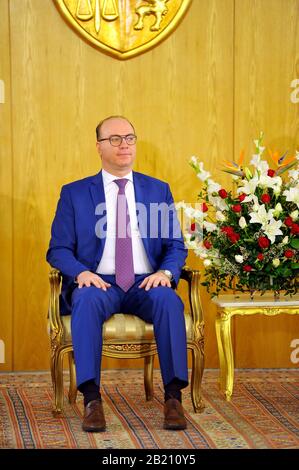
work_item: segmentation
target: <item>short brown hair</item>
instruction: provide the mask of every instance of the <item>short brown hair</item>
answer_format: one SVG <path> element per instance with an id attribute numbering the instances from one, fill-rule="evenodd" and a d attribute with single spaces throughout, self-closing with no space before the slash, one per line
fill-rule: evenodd
<path id="1" fill-rule="evenodd" d="M 132 123 L 125 117 L 121 115 L 112 115 L 108 117 L 99 122 L 99 123 L 96 128 L 96 139 L 99 140 L 100 138 L 100 134 L 102 125 L 107 121 L 111 119 L 122 119 L 127 121 L 132 127 L 135 134 L 135 129 Z"/>

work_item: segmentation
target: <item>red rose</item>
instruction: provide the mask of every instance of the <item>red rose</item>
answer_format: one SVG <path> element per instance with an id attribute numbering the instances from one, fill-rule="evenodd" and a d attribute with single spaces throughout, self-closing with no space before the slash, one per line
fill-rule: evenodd
<path id="1" fill-rule="evenodd" d="M 258 243 L 261 248 L 264 249 L 268 247 L 269 247 L 270 243 L 269 239 L 266 237 L 259 237 L 258 239 Z"/>
<path id="2" fill-rule="evenodd" d="M 275 175 L 275 171 L 272 169 L 268 169 L 267 174 L 269 177 L 274 177 Z"/>
<path id="3" fill-rule="evenodd" d="M 253 269 L 251 265 L 244 265 L 243 268 L 244 271 L 249 272 Z"/>
<path id="4" fill-rule="evenodd" d="M 295 223 L 292 224 L 291 233 L 294 234 L 298 234 L 299 232 L 299 225 Z"/>
<path id="5" fill-rule="evenodd" d="M 264 259 L 264 255 L 261 253 L 260 252 L 257 256 L 258 260 L 261 261 Z"/>
<path id="6" fill-rule="evenodd" d="M 203 245 L 204 245 L 206 249 L 210 249 L 212 246 L 212 244 L 207 240 L 206 239 L 203 243 Z"/>
<path id="7" fill-rule="evenodd" d="M 226 190 L 224 189 L 220 189 L 218 192 L 219 196 L 223 199 L 227 198 L 228 194 Z"/>
<path id="8" fill-rule="evenodd" d="M 235 204 L 237 205 L 234 205 L 231 207 L 234 212 L 241 212 L 242 210 L 242 208 L 240 204 Z"/>
<path id="9" fill-rule="evenodd" d="M 228 226 L 225 226 L 221 228 L 221 231 L 227 234 L 228 236 L 234 234 L 234 230 L 233 228 Z"/>
<path id="10" fill-rule="evenodd" d="M 202 206 L 202 210 L 203 212 L 207 212 L 208 211 L 208 207 L 206 203 L 203 203 Z"/>
<path id="11" fill-rule="evenodd" d="M 271 200 L 270 195 L 265 193 L 265 195 L 264 193 L 261 197 L 261 201 L 266 204 L 269 204 Z"/>
<path id="12" fill-rule="evenodd" d="M 234 233 L 230 235 L 229 236 L 230 241 L 234 244 L 235 243 L 240 239 L 240 235 L 236 233 Z"/>
<path id="13" fill-rule="evenodd" d="M 238 198 L 240 202 L 244 202 L 242 201 L 246 198 L 246 194 L 243 193 L 239 195 Z"/>
<path id="14" fill-rule="evenodd" d="M 196 230 L 196 224 L 194 223 L 192 223 L 190 227 L 190 231 L 193 232 Z"/>
<path id="15" fill-rule="evenodd" d="M 291 250 L 289 249 L 284 252 L 284 256 L 287 258 L 292 258 L 294 256 L 294 252 Z"/>
<path id="16" fill-rule="evenodd" d="M 284 223 L 286 226 L 291 227 L 293 225 L 293 221 L 291 217 L 289 216 L 285 218 Z"/>

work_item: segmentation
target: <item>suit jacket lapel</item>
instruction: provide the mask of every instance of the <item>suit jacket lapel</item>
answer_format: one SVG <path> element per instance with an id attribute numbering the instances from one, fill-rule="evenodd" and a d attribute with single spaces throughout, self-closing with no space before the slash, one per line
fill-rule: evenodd
<path id="1" fill-rule="evenodd" d="M 105 195 L 104 188 L 103 184 L 102 171 L 101 171 L 91 179 L 90 190 L 91 194 L 94 204 L 95 208 L 99 203 L 105 202 Z"/>
<path id="2" fill-rule="evenodd" d="M 98 246 L 96 264 L 98 264 L 102 256 L 105 244 L 106 239 L 107 219 L 105 225 L 101 219 L 106 216 L 106 210 L 105 206 L 102 207 L 103 204 L 107 205 L 106 204 L 104 188 L 103 184 L 102 171 L 101 171 L 91 179 L 90 190 L 91 195 L 94 205 L 94 217 L 95 231 L 97 226 L 98 228 L 100 224 L 103 225 L 103 231 L 101 230 L 100 236 L 97 235 Z"/>
<path id="3" fill-rule="evenodd" d="M 133 179 L 135 196 L 136 206 L 136 212 L 138 223 L 139 230 L 141 235 L 143 244 L 146 252 L 149 259 L 151 259 L 150 254 L 148 233 L 150 228 L 149 223 L 150 205 L 150 201 L 147 197 L 146 187 L 141 175 L 133 171 Z"/>

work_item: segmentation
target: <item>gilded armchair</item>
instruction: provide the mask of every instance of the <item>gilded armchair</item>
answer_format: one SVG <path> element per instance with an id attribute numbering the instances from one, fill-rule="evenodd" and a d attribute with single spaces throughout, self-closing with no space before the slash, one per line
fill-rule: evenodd
<path id="1" fill-rule="evenodd" d="M 157 352 L 152 325 L 145 322 L 136 316 L 116 313 L 103 325 L 103 356 L 129 359 L 144 358 L 144 383 L 146 399 L 150 400 L 153 396 L 153 364 L 154 356 Z M 64 392 L 63 387 L 63 356 L 68 355 L 70 378 L 68 398 L 70 403 L 75 403 L 77 394 L 75 366 L 71 334 L 70 315 L 61 316 L 59 309 L 59 298 L 62 276 L 58 270 L 52 269 L 49 274 L 50 286 L 49 313 L 49 324 L 51 348 L 51 371 L 54 394 L 54 413 L 62 413 Z M 192 352 L 191 395 L 194 411 L 199 412 L 203 411 L 204 405 L 201 394 L 201 384 L 204 367 L 204 322 L 199 293 L 199 272 L 188 268 L 184 268 L 181 275 L 181 279 L 187 280 L 190 311 L 185 312 L 187 339 L 187 346 Z"/>

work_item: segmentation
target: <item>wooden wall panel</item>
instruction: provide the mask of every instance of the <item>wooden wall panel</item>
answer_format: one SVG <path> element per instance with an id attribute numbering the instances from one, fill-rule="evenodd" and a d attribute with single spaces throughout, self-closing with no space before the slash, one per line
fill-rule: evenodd
<path id="1" fill-rule="evenodd" d="M 227 185 L 231 179 L 219 171 L 219 162 L 224 158 L 230 159 L 244 147 L 248 154 L 252 149 L 251 142 L 260 130 L 264 130 L 267 143 L 272 147 L 294 149 L 298 140 L 298 106 L 290 102 L 291 81 L 298 76 L 298 22 L 299 0 L 195 0 L 177 30 L 161 44 L 145 54 L 123 62 L 105 55 L 82 40 L 65 22 L 51 0 L 0 0 L 1 13 L 1 73 L 9 74 L 9 59 L 12 73 L 13 171 L 10 149 L 10 103 L 0 104 L 1 136 L 4 131 L 6 162 L 1 173 L 3 214 L 0 241 L 6 255 L 2 267 L 6 288 L 3 299 L 4 315 L 0 317 L 0 326 L 10 338 L 13 329 L 14 361 L 6 365 L 17 370 L 46 369 L 49 359 L 46 317 L 48 294 L 48 267 L 45 261 L 45 253 L 49 242 L 50 228 L 62 184 L 98 172 L 100 164 L 95 148 L 95 127 L 98 121 L 109 114 L 124 114 L 134 122 L 139 139 L 137 160 L 135 169 L 166 180 L 170 183 L 176 200 L 195 201 L 200 188 L 199 181 L 187 163 L 190 156 L 196 154 L 204 161 L 216 179 Z M 288 366 L 289 340 L 299 334 L 296 319 L 237 319 L 234 331 L 238 367 Z M 206 367 L 218 367 L 214 327 L 215 308 L 202 288 L 202 295 L 206 321 Z M 132 362 L 104 360 L 104 367 L 132 367 Z M 188 261 L 192 267 L 202 267 L 197 258 L 191 252 Z M 12 257 L 12 212 L 13 216 L 13 264 Z M 11 290 L 12 273 L 13 266 L 13 302 Z M 13 207 L 11 200 L 13 181 Z M 8 33 L 10 17 L 10 42 Z"/>
<path id="2" fill-rule="evenodd" d="M 135 124 L 139 138 L 138 157 L 136 169 L 169 181 L 176 199 L 194 200 L 199 189 L 198 180 L 187 163 L 190 156 L 196 153 L 211 166 L 215 168 L 219 156 L 232 154 L 232 38 L 233 0 L 195 1 L 178 29 L 158 47 L 136 58 L 122 62 L 105 55 L 82 40 L 64 21 L 50 0 L 12 0 L 10 4 L 11 12 L 11 35 L 13 83 L 14 127 L 14 180 L 15 194 L 14 225 L 15 317 L 14 340 L 16 369 L 38 369 L 48 367 L 48 360 L 45 318 L 48 290 L 47 277 L 48 267 L 44 260 L 49 238 L 50 226 L 62 184 L 97 172 L 100 166 L 95 149 L 94 127 L 106 115 L 120 113 L 128 116 Z M 213 337 L 207 344 L 208 366 L 210 353 L 215 356 L 215 342 Z M 207 324 L 213 320 L 208 315 Z M 195 266 L 199 260 L 193 260 Z"/>
<path id="3" fill-rule="evenodd" d="M 1 263 L 0 266 L 1 290 L 0 323 L 0 337 L 1 343 L 0 348 L 4 347 L 4 363 L 0 363 L 0 370 L 11 370 L 13 366 L 12 363 L 12 333 L 13 323 L 12 310 L 13 306 L 12 295 L 12 170 L 11 105 L 10 68 L 9 29 L 9 4 L 8 0 L 0 0 L 0 80 L 2 81 L 0 107 L 0 212 L 1 221 L 0 228 Z"/>
<path id="4" fill-rule="evenodd" d="M 260 131 L 264 131 L 265 135 L 264 142 L 269 148 L 281 151 L 288 150 L 293 153 L 299 143 L 299 104 L 292 103 L 290 97 L 292 80 L 299 77 L 299 0 L 236 0 L 235 21 L 235 110 L 234 117 L 235 139 L 235 154 L 239 153 L 240 149 L 245 148 L 248 162 L 253 151 L 253 139 L 257 137 Z M 290 343 L 292 339 L 299 338 L 299 326 L 298 317 L 291 318 L 284 315 L 276 318 L 261 318 L 257 315 L 251 318 L 237 318 L 235 326 L 236 367 L 294 367 L 290 360 Z"/>

